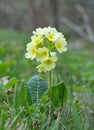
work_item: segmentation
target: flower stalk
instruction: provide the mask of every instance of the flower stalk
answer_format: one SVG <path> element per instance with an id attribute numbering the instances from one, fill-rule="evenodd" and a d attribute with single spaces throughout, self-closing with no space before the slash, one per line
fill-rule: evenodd
<path id="1" fill-rule="evenodd" d="M 51 71 L 48 71 L 48 88 L 50 89 L 52 85 L 52 75 Z"/>
<path id="2" fill-rule="evenodd" d="M 48 90 L 51 96 L 52 90 L 52 72 L 50 71 L 48 71 Z"/>

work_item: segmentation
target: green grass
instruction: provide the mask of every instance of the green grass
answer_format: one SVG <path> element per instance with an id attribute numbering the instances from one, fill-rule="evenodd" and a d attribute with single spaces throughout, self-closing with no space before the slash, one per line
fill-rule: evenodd
<path id="1" fill-rule="evenodd" d="M 32 69 L 31 65 L 31 63 L 33 67 L 34 64 L 30 61 L 25 59 L 26 44 L 30 41 L 30 37 L 25 34 L 21 34 L 16 32 L 10 31 L 1 30 L 0 33 L 1 34 L 0 37 L 0 70 L 1 74 L 0 72 L 0 77 L 2 77 L 6 75 L 10 76 L 11 77 L 24 77 L 30 75 L 31 75 L 32 72 L 33 74 L 34 69 Z M 31 71 L 31 72 L 29 71 L 30 69 Z"/>
<path id="2" fill-rule="evenodd" d="M 30 36 L 12 31 L 8 30 L 0 30 L 0 79 L 6 76 L 9 76 L 9 82 L 6 86 L 0 83 L 0 130 L 56 130 L 93 130 L 94 128 L 94 121 L 93 123 L 94 117 L 94 62 L 94 54 L 93 50 L 94 46 L 90 43 L 86 43 L 86 46 L 82 49 L 78 50 L 72 48 L 67 52 L 61 56 L 59 56 L 59 60 L 57 64 L 57 66 L 54 72 L 53 80 L 53 84 L 55 84 L 61 81 L 63 79 L 67 87 L 68 93 L 68 95 L 66 103 L 64 103 L 62 107 L 54 107 L 50 108 L 50 102 L 46 103 L 44 102 L 40 102 L 36 104 L 29 105 L 28 97 L 26 89 L 26 83 L 29 78 L 35 74 L 39 74 L 38 73 L 35 67 L 37 63 L 29 60 L 25 59 L 26 45 L 30 40 Z M 42 75 L 46 80 L 46 76 L 43 74 Z"/>

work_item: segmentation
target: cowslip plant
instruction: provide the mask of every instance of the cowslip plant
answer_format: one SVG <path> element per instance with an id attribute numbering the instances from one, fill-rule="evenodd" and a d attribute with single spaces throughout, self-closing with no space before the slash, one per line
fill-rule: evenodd
<path id="1" fill-rule="evenodd" d="M 58 53 L 60 53 L 60 54 L 67 51 L 67 43 L 66 39 L 62 33 L 57 31 L 56 29 L 49 26 L 50 27 L 38 28 L 34 31 L 33 30 L 33 35 L 31 37 L 31 42 L 27 44 L 26 51 L 27 49 L 26 55 L 25 53 L 25 57 L 31 60 L 36 60 L 38 64 L 38 66 L 36 66 L 36 67 L 40 73 L 43 72 L 48 72 L 49 76 L 48 74 L 48 89 L 50 93 L 51 96 L 52 90 L 52 86 L 51 82 L 52 78 L 51 79 L 52 75 L 51 70 L 55 69 L 56 63 L 58 60 Z"/>

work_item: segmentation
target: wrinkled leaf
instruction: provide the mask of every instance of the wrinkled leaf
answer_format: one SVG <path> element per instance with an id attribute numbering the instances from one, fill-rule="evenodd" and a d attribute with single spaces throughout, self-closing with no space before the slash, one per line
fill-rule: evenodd
<path id="1" fill-rule="evenodd" d="M 44 79 L 37 75 L 36 75 L 32 77 L 28 80 L 27 84 L 27 88 L 29 93 L 27 94 L 30 94 L 33 104 L 34 103 L 38 102 L 39 100 L 47 89 L 47 87 L 48 89 L 47 84 Z"/>

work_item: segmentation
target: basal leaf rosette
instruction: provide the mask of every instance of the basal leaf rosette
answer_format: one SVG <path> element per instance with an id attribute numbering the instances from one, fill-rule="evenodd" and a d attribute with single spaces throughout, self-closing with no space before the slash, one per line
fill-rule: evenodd
<path id="1" fill-rule="evenodd" d="M 36 59 L 37 63 L 38 61 L 38 66 L 36 67 L 38 70 L 38 72 L 43 72 L 50 71 L 55 68 L 58 57 L 57 59 L 57 53 L 58 53 L 62 54 L 60 53 L 68 51 L 67 50 L 67 43 L 65 38 L 63 34 L 62 33 L 57 31 L 56 29 L 49 26 L 50 27 L 38 28 L 34 31 L 33 30 L 33 35 L 31 37 L 31 42 L 27 44 L 26 49 L 27 53 L 26 51 L 25 57 L 31 59 L 31 60 Z M 55 51 L 56 49 L 56 53 Z"/>

